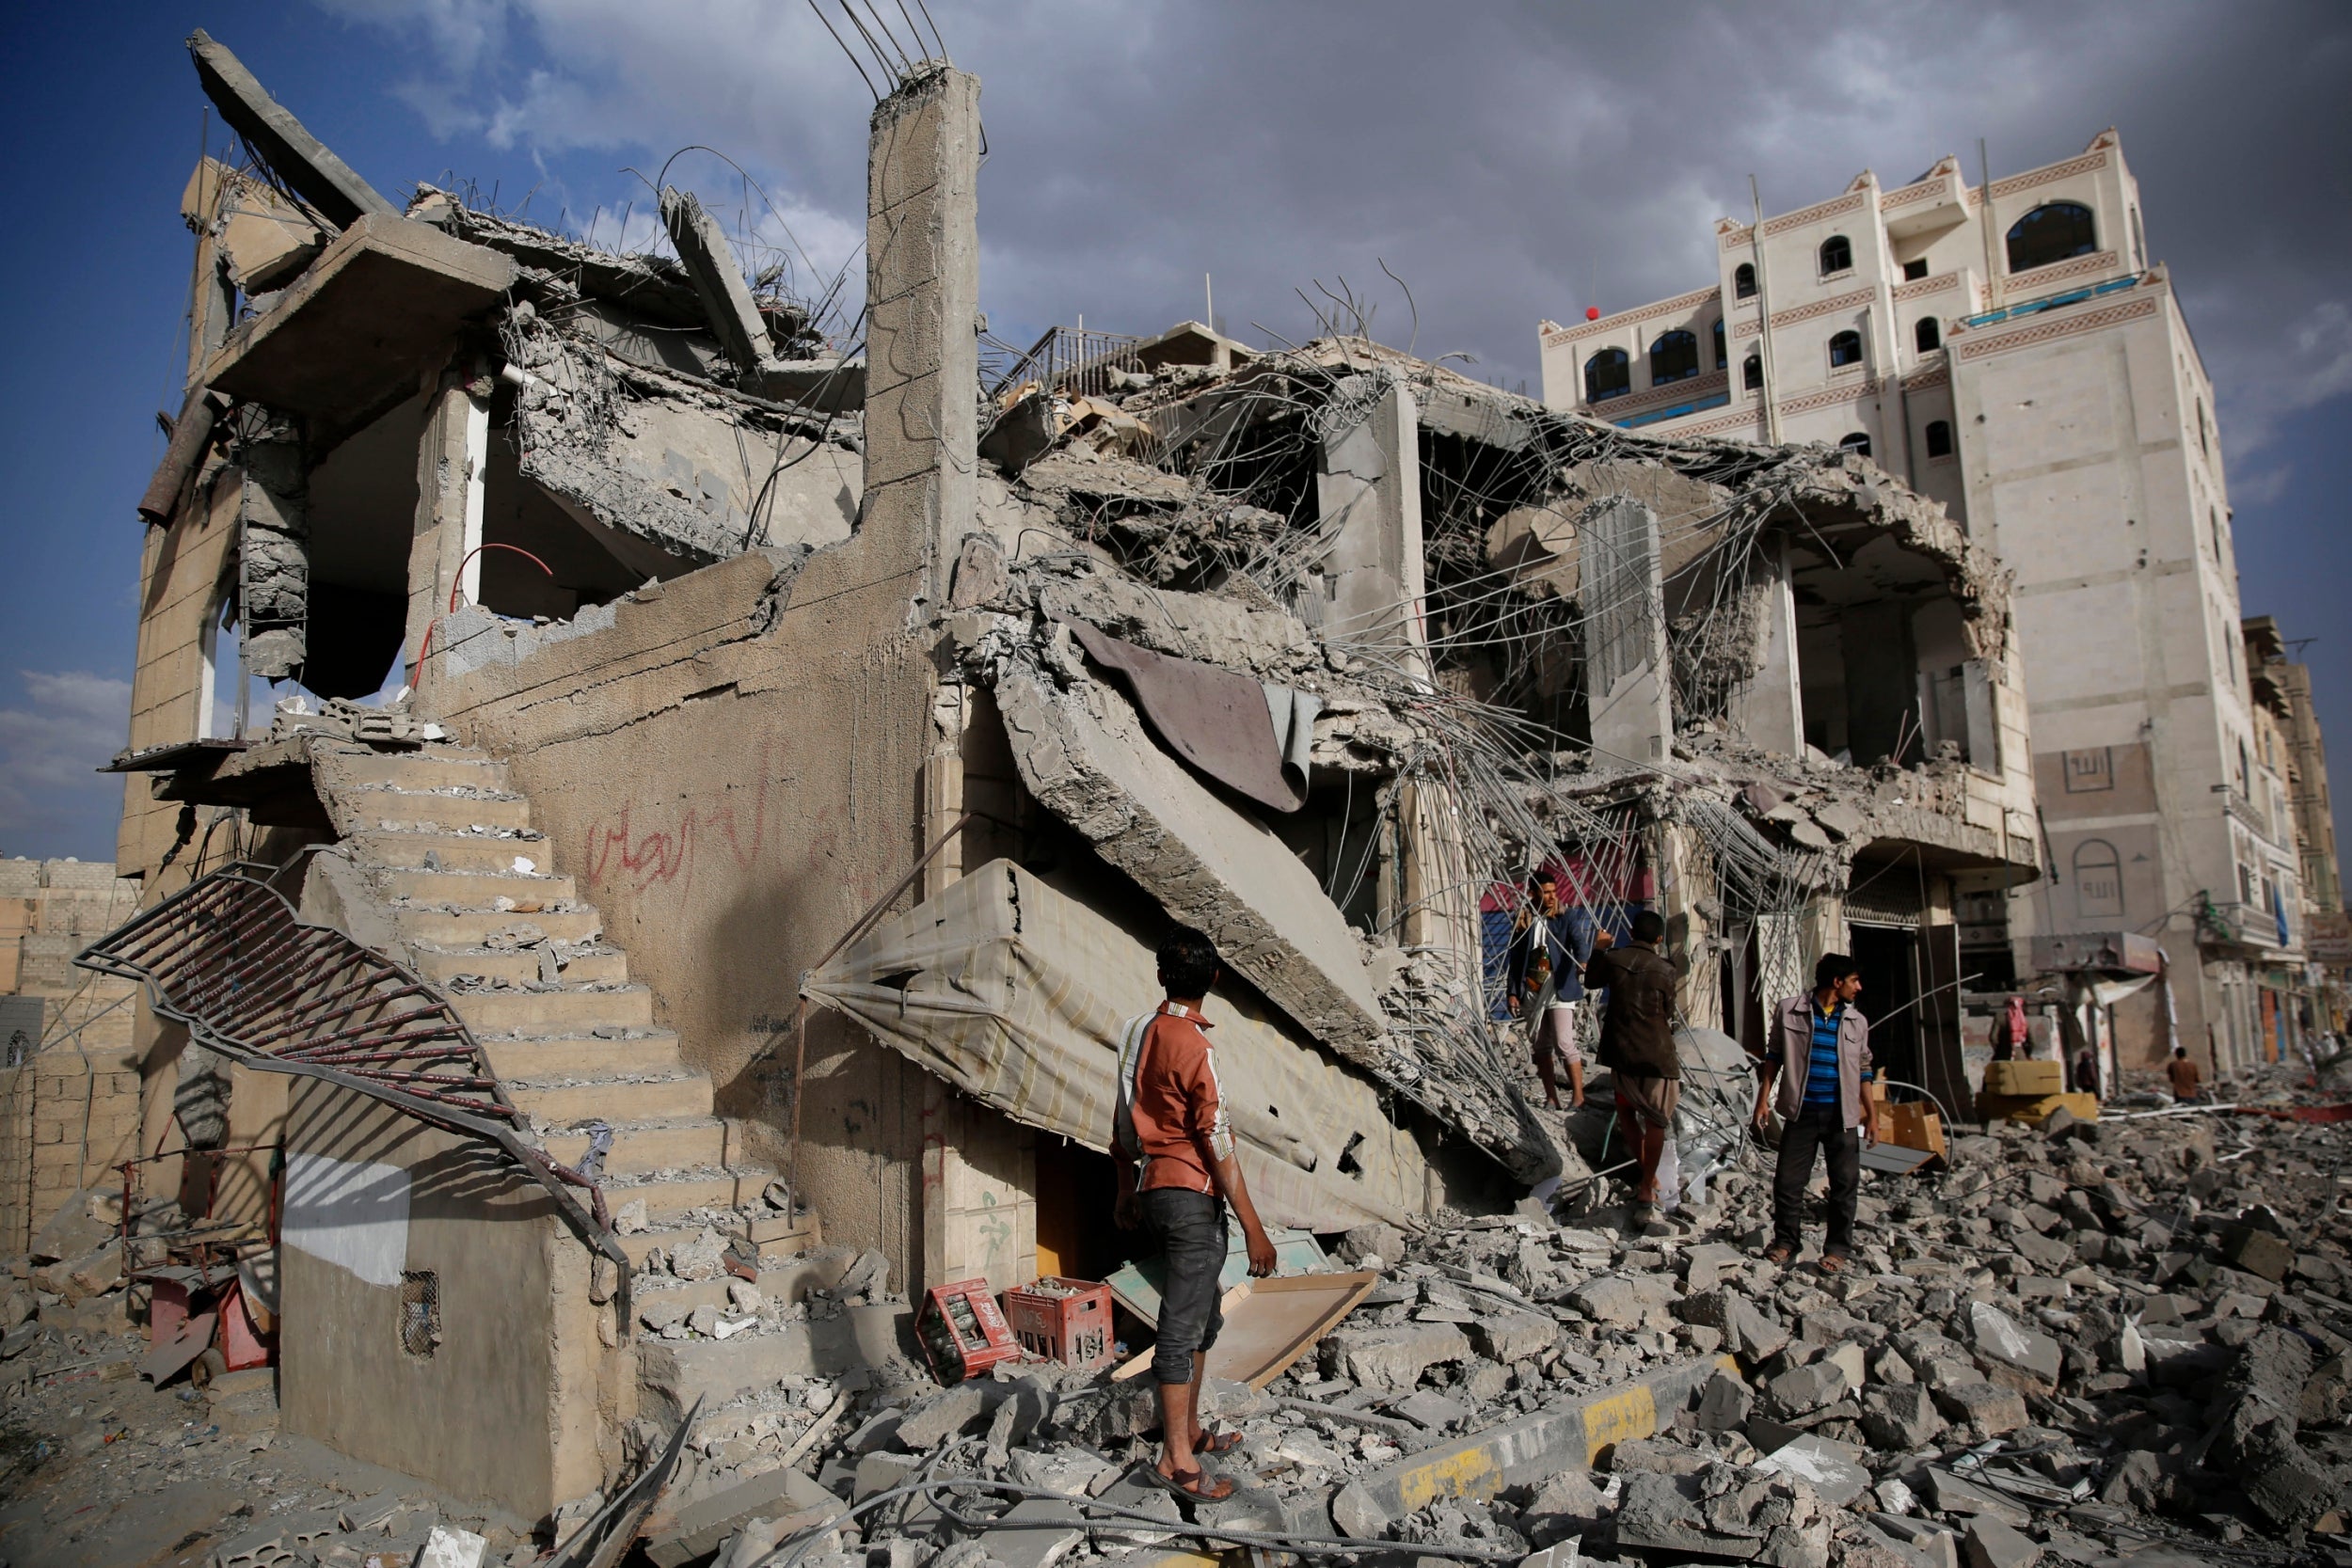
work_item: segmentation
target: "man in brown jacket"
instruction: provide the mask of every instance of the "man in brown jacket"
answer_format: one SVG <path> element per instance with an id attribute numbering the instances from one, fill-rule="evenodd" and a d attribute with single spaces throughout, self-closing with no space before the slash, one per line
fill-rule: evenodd
<path id="1" fill-rule="evenodd" d="M 1597 1050 L 1598 1059 L 1613 1070 L 1619 1134 L 1639 1162 L 1632 1222 L 1643 1228 L 1656 1221 L 1657 1173 L 1678 1101 L 1680 1071 L 1672 1025 L 1677 975 L 1672 964 L 1659 949 L 1667 930 L 1662 916 L 1645 909 L 1631 918 L 1629 945 L 1618 949 L 1607 929 L 1595 932 L 1593 954 L 1582 969 L 1582 984 L 1588 992 L 1606 988 L 1608 996 Z"/>

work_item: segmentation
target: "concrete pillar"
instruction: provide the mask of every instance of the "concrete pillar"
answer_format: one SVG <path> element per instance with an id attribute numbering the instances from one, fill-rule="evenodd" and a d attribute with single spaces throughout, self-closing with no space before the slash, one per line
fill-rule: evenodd
<path id="1" fill-rule="evenodd" d="M 453 371 L 444 374 L 431 398 L 420 440 L 417 468 L 417 499 L 408 571 L 408 603 L 405 648 L 413 662 L 435 622 L 447 613 L 453 586 L 464 602 L 479 591 L 479 555 L 472 554 L 482 542 L 484 508 L 483 487 L 488 454 L 488 381 Z M 421 671 L 410 669 L 409 684 L 421 685 Z"/>
<path id="2" fill-rule="evenodd" d="M 1329 543 L 1323 562 L 1329 598 L 1321 631 L 1343 641 L 1420 646 L 1425 643 L 1423 614 L 1425 587 L 1416 405 L 1408 388 L 1391 384 L 1360 422 L 1322 445 L 1318 455 L 1317 501 Z M 1426 659 L 1416 659 L 1417 669 L 1426 678 Z"/>
<path id="3" fill-rule="evenodd" d="M 976 516 L 978 371 L 977 187 L 979 83 L 976 77 L 950 69 L 923 69 L 874 110 L 870 132 L 865 494 L 861 528 L 922 541 L 923 580 L 916 592 L 919 610 L 946 605 L 954 548 Z"/>
<path id="4" fill-rule="evenodd" d="M 1733 697 L 1729 717 L 1733 728 L 1751 745 L 1778 753 L 1801 757 L 1805 748 L 1793 593 L 1785 545 L 1774 545 L 1762 559 L 1757 579 L 1751 589 L 1760 596 L 1756 626 L 1756 676 Z"/>
<path id="5" fill-rule="evenodd" d="M 246 670 L 272 681 L 299 672 L 306 657 L 309 599 L 308 472 L 299 423 L 288 416 L 262 415 L 247 425 L 240 443 L 245 480 L 240 500 L 239 609 Z"/>
<path id="6" fill-rule="evenodd" d="M 1655 512 L 1629 498 L 1616 497 L 1603 503 L 1587 520 L 1584 531 L 1585 680 L 1592 750 L 1616 760 L 1644 764 L 1669 756 L 1672 737 L 1671 674 L 1664 617 L 1658 521 Z"/>
<path id="7" fill-rule="evenodd" d="M 1385 388 L 1359 422 L 1324 443 L 1318 452 L 1317 501 L 1328 541 L 1323 562 L 1327 594 L 1320 630 L 1342 642 L 1399 650 L 1411 679 L 1425 684 L 1431 680 L 1425 625 L 1425 566 L 1421 501 L 1417 404 L 1406 387 L 1393 383 Z M 1400 890 L 1384 879 L 1383 899 L 1401 908 L 1383 911 L 1382 921 L 1406 944 L 1452 950 L 1474 965 L 1478 955 L 1476 895 L 1465 848 L 1458 803 L 1452 792 L 1426 779 L 1408 784 L 1397 799 Z"/>

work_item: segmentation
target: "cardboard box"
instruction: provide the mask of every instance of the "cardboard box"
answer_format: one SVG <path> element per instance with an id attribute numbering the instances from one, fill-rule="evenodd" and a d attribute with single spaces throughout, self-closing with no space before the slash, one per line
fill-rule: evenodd
<path id="1" fill-rule="evenodd" d="M 1915 1101 L 1883 1106 L 1879 1136 L 1883 1142 L 1900 1147 L 1923 1149 L 1939 1159 L 1947 1159 L 1947 1148 L 1940 1117 L 1925 1102 Z"/>
<path id="2" fill-rule="evenodd" d="M 2039 1097 L 2062 1093 L 2066 1088 L 2062 1064 L 2053 1061 L 2028 1060 L 1996 1061 L 1987 1064 L 1983 1087 L 1986 1095 Z"/>

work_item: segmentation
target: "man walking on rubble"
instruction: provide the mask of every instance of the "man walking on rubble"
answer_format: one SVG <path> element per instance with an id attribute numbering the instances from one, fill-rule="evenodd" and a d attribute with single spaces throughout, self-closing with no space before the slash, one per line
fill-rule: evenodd
<path id="1" fill-rule="evenodd" d="M 1208 936 L 1181 925 L 1170 931 L 1157 949 L 1158 976 L 1167 997 L 1153 1012 L 1129 1020 L 1121 1033 L 1113 1153 L 1134 1170 L 1118 1194 L 1116 1218 L 1122 1229 L 1143 1224 L 1164 1250 L 1166 1267 L 1153 1362 L 1164 1441 L 1154 1473 L 1165 1487 L 1189 1498 L 1218 1501 L 1235 1491 L 1231 1479 L 1207 1475 L 1197 1455 L 1222 1453 L 1239 1443 L 1238 1433 L 1209 1433 L 1198 1424 L 1199 1396 L 1210 1350 L 1221 1327 L 1219 1279 L 1228 1253 L 1227 1204 L 1241 1223 L 1252 1276 L 1270 1275 L 1277 1258 L 1243 1180 L 1215 1068 L 1201 1003 L 1220 975 L 1220 958 Z"/>
<path id="2" fill-rule="evenodd" d="M 2201 1098 L 2201 1082 L 2199 1068 L 2189 1056 L 2185 1046 L 2176 1046 L 2172 1058 L 2166 1063 L 2165 1069 L 2175 1102 L 2186 1104 L 2199 1102 Z"/>
<path id="3" fill-rule="evenodd" d="M 1592 956 L 1582 968 L 1582 984 L 1588 991 L 1607 989 L 1597 1055 L 1613 1071 L 1619 1134 L 1639 1163 L 1631 1221 L 1636 1228 L 1647 1229 L 1657 1221 L 1658 1170 L 1678 1101 L 1681 1073 L 1672 1026 L 1677 972 L 1660 949 L 1666 933 L 1665 921 L 1654 911 L 1645 910 L 1632 916 L 1629 946 L 1618 949 L 1606 928 L 1594 932 Z"/>
<path id="4" fill-rule="evenodd" d="M 1867 1021 L 1854 1004 L 1862 989 L 1858 966 L 1849 956 L 1831 954 L 1818 960 L 1814 990 L 1786 999 L 1773 1009 L 1769 1053 L 1761 1059 L 1755 1121 L 1761 1133 L 1776 1107 L 1784 1120 L 1773 1184 L 1773 1239 L 1763 1256 L 1776 1264 L 1788 1262 L 1802 1248 L 1804 1203 L 1818 1149 L 1826 1163 L 1828 1178 L 1827 1231 L 1820 1265 L 1824 1274 L 1841 1271 L 1851 1258 L 1859 1188 L 1860 1148 L 1874 1141 L 1875 1078 Z"/>
<path id="5" fill-rule="evenodd" d="M 1570 1081 L 1573 1106 L 1584 1104 L 1582 1058 L 1574 1039 L 1574 1007 L 1585 995 L 1578 975 L 1593 946 L 1589 915 L 1564 906 L 1556 872 L 1540 871 L 1528 884 L 1533 905 L 1521 912 L 1525 924 L 1515 934 L 1509 955 L 1506 996 L 1510 1015 L 1528 1022 L 1532 1053 L 1550 1109 L 1561 1109 L 1555 1066 L 1564 1060 Z"/>

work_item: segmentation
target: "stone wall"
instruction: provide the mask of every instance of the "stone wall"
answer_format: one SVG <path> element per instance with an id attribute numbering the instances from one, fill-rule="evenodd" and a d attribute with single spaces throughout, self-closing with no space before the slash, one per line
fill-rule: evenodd
<path id="1" fill-rule="evenodd" d="M 137 1151 L 140 1080 L 133 1039 L 135 986 L 72 968 L 72 955 L 129 917 L 137 901 L 137 884 L 116 877 L 107 862 L 0 860 L 0 993 L 40 1003 L 40 1022 L 8 1018 L 0 1035 L 0 1256 L 18 1254 L 78 1187 L 118 1185 L 115 1164 Z M 20 1026 L 28 1037 L 21 1043 L 12 1037 Z"/>

